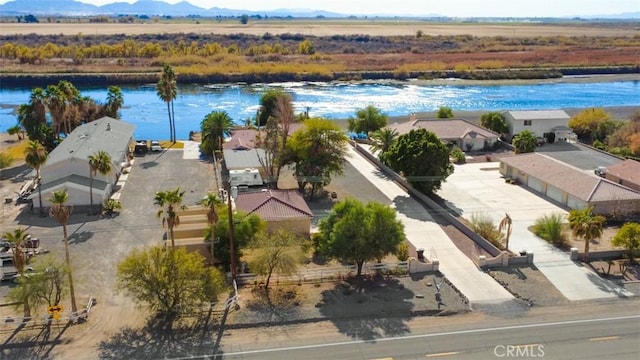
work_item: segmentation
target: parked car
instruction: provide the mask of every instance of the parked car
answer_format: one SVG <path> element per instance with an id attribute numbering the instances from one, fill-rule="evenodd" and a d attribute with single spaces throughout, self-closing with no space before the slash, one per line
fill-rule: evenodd
<path id="1" fill-rule="evenodd" d="M 150 148 L 152 152 L 161 152 L 163 149 L 159 141 L 155 140 L 153 140 L 152 139 Z"/>
<path id="2" fill-rule="evenodd" d="M 595 174 L 601 177 L 605 177 L 606 175 L 606 167 L 602 166 L 600 166 L 596 168 L 595 167 L 594 172 Z"/>
<path id="3" fill-rule="evenodd" d="M 137 154 L 142 155 L 146 154 L 149 150 L 148 142 L 145 140 L 137 140 L 134 147 L 134 152 Z"/>

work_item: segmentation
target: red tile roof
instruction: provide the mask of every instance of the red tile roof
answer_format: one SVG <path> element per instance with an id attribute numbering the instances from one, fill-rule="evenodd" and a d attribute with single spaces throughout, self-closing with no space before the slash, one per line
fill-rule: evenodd
<path id="1" fill-rule="evenodd" d="M 529 153 L 501 158 L 500 161 L 544 182 L 587 202 L 607 201 L 616 200 L 640 200 L 640 193 L 615 183 L 579 169 L 545 155 L 537 153 Z"/>
<path id="2" fill-rule="evenodd" d="M 264 190 L 253 192 L 239 192 L 235 201 L 237 209 L 249 213 L 256 213 L 266 220 L 282 220 L 299 218 L 303 217 L 308 218 L 313 217 L 312 212 L 301 194 L 296 190 Z"/>

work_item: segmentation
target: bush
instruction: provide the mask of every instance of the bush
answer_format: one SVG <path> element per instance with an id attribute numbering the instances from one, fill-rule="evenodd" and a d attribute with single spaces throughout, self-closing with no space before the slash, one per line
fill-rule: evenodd
<path id="1" fill-rule="evenodd" d="M 502 240 L 503 236 L 493 221 L 488 215 L 484 214 L 473 214 L 471 218 L 471 229 L 476 233 L 492 243 L 492 244 L 500 249 L 504 249 L 503 248 Z"/>
<path id="2" fill-rule="evenodd" d="M 457 147 L 453 147 L 451 151 L 451 156 L 456 164 L 462 164 L 466 162 L 466 157 L 464 153 L 461 149 Z"/>
<path id="3" fill-rule="evenodd" d="M 8 168 L 13 162 L 14 161 L 13 157 L 9 154 L 8 153 L 0 152 L 0 169 Z"/>
<path id="4" fill-rule="evenodd" d="M 399 261 L 404 262 L 402 261 L 407 261 L 409 257 L 409 247 L 406 242 L 399 243 L 396 249 L 395 254 Z"/>
<path id="5" fill-rule="evenodd" d="M 545 215 L 537 219 L 534 224 L 533 229 L 534 234 L 543 239 L 557 246 L 561 247 L 566 245 L 566 236 L 564 232 L 564 227 L 563 222 L 564 216 L 556 213 L 557 214 Z"/>

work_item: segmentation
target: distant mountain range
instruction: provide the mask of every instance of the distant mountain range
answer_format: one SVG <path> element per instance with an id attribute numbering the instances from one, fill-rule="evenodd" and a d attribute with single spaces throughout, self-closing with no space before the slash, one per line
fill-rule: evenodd
<path id="1" fill-rule="evenodd" d="M 139 0 L 132 4 L 125 2 L 119 2 L 98 6 L 71 0 L 14 0 L 0 5 L 0 15 L 7 16 L 14 16 L 31 14 L 37 16 L 49 15 L 70 16 L 111 15 L 136 15 L 181 17 L 192 16 L 211 17 L 220 16 L 225 17 L 246 15 L 257 15 L 273 17 L 316 17 L 320 16 L 329 17 L 345 17 L 346 15 L 324 11 L 301 9 L 281 9 L 259 12 L 248 10 L 219 8 L 215 7 L 208 9 L 195 6 L 186 1 L 173 4 L 155 0 Z"/>
<path id="2" fill-rule="evenodd" d="M 14 0 L 0 5 L 0 16 L 17 16 L 31 14 L 37 16 L 52 15 L 65 16 L 118 15 L 134 15 L 183 17 L 190 16 L 213 17 L 219 16 L 228 17 L 245 15 L 256 15 L 272 17 L 306 17 L 310 18 L 321 17 L 335 18 L 361 15 L 363 14 L 343 14 L 319 10 L 305 9 L 281 9 L 266 11 L 260 11 L 236 9 L 229 9 L 213 7 L 208 9 L 199 7 L 185 1 L 174 4 L 170 4 L 159 0 L 139 0 L 132 4 L 125 2 L 119 2 L 98 6 L 71 0 Z M 580 18 L 589 19 L 640 19 L 640 12 L 597 16 L 585 16 Z M 409 15 L 403 16 L 378 14 L 372 16 L 383 17 L 400 17 L 447 18 L 436 14 L 424 15 Z"/>

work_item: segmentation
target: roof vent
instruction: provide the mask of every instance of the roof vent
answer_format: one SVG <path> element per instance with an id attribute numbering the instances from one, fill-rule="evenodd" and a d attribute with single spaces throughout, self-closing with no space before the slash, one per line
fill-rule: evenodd
<path id="1" fill-rule="evenodd" d="M 108 131 L 111 131 L 111 125 L 109 121 L 107 124 L 106 130 Z"/>

